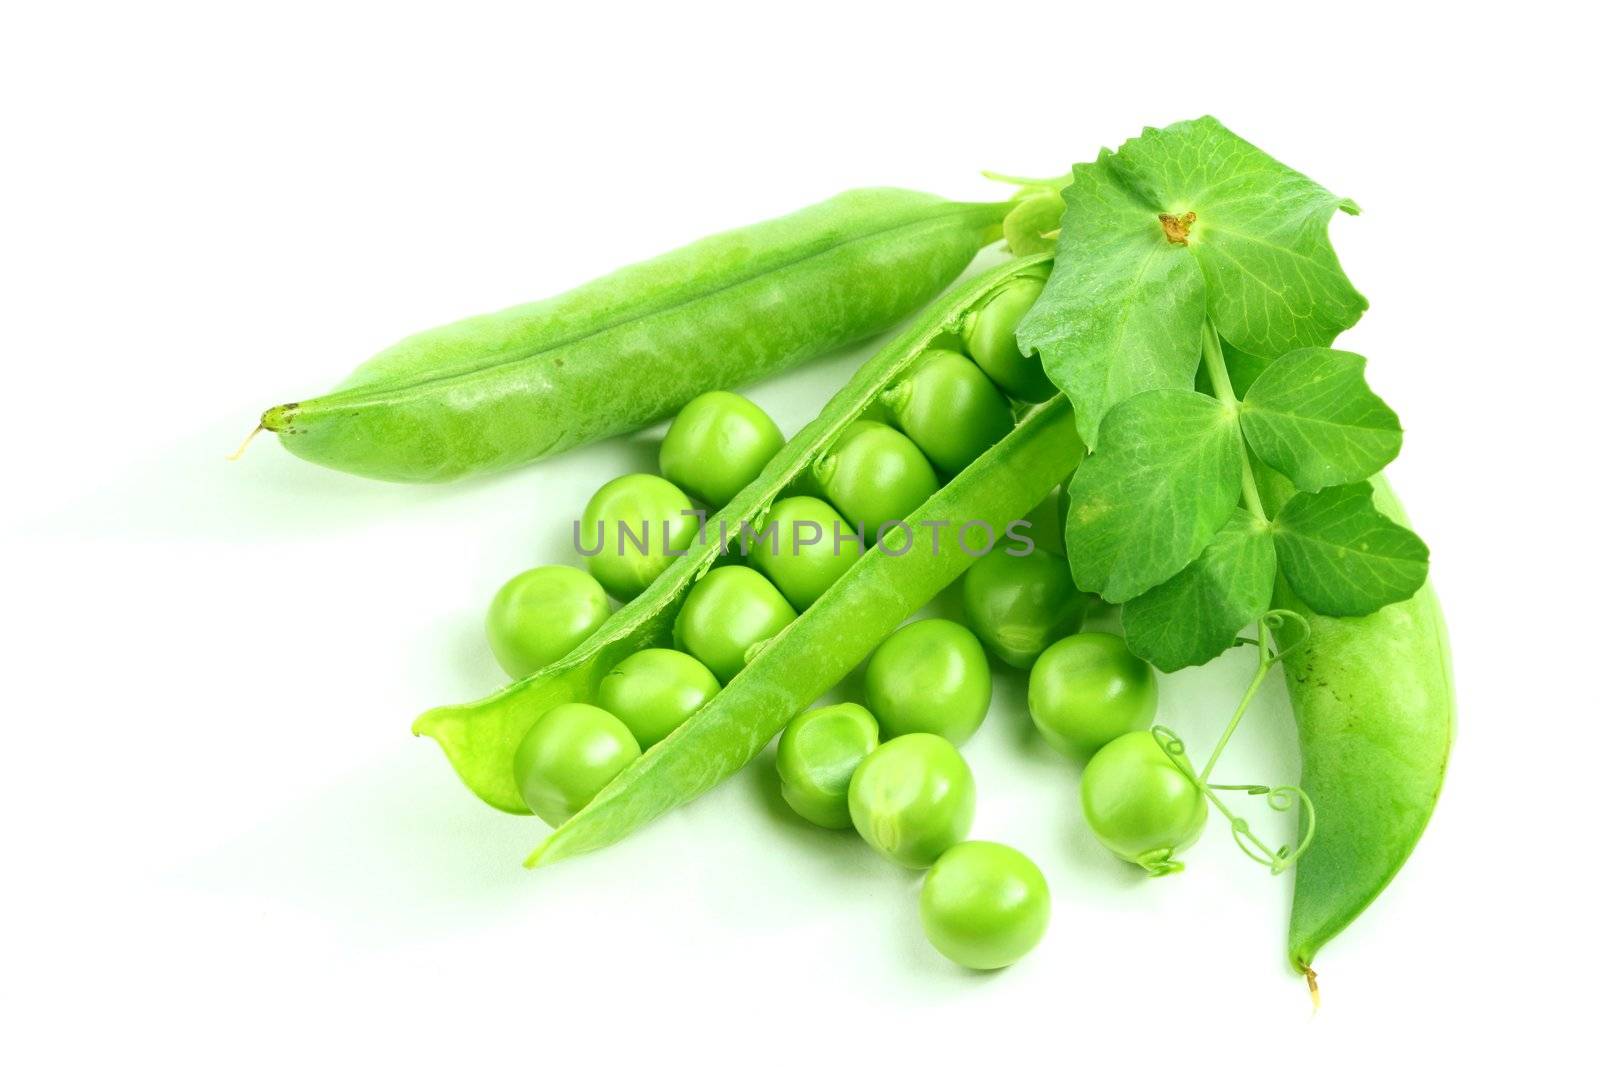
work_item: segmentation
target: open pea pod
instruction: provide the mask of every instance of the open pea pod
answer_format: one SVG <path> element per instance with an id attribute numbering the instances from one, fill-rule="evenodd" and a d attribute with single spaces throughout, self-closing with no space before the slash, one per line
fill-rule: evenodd
<path id="1" fill-rule="evenodd" d="M 909 531 L 896 531 L 867 553 L 797 621 L 754 654 L 745 670 L 673 735 L 651 749 L 541 846 L 539 863 L 600 847 L 727 777 L 753 757 L 790 718 L 843 677 L 891 630 L 963 571 L 972 558 L 943 538 L 944 551 L 934 552 L 931 523 L 985 522 L 997 529 L 1029 512 L 1075 466 L 1082 450 L 1066 403 L 1058 398 L 1030 412 L 1015 430 L 948 483 L 907 519 Z M 567 657 L 481 701 L 431 710 L 415 721 L 414 732 L 436 738 L 467 786 L 488 803 L 507 812 L 526 813 L 512 774 L 512 756 L 520 739 L 543 711 L 561 702 L 591 700 L 599 681 L 617 662 L 639 649 L 668 644 L 672 622 L 690 587 L 718 558 L 717 537 L 707 537 Z M 940 299 L 866 365 L 710 524 L 753 524 L 928 347 L 956 333 L 965 314 L 1017 275 L 1047 273 L 1048 255 L 1006 263 Z"/>

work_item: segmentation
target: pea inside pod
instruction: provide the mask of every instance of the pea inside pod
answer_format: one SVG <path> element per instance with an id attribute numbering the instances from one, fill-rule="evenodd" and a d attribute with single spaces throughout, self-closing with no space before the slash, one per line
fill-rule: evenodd
<path id="1" fill-rule="evenodd" d="M 997 529 L 1036 506 L 1075 465 L 1081 452 L 1066 403 L 1052 402 L 1028 414 L 1013 432 L 906 516 L 910 532 L 891 553 L 867 551 L 809 608 L 767 641 L 719 692 L 669 736 L 646 751 L 574 817 L 544 841 L 530 863 L 545 863 L 603 846 L 726 778 L 760 752 L 797 711 L 809 705 L 858 665 L 904 618 L 961 575 L 973 557 L 950 549 L 949 527 L 974 520 Z M 437 740 L 464 782 L 483 800 L 508 812 L 527 812 L 511 769 L 514 742 L 543 711 L 562 701 L 596 702 L 596 686 L 616 665 L 638 650 L 672 643 L 672 631 L 689 591 L 718 558 L 715 537 L 678 559 L 645 591 L 617 611 L 589 640 L 587 657 L 562 661 L 478 702 L 435 709 L 419 718 L 414 730 Z M 1039 267 L 1044 258 L 1007 263 L 945 295 L 858 371 L 850 384 L 768 464 L 762 475 L 728 504 L 721 517 L 731 524 L 755 522 L 845 435 L 846 429 L 927 350 L 949 337 L 971 304 L 1018 272 Z M 933 551 L 933 528 L 945 527 L 939 551 Z"/>
<path id="2" fill-rule="evenodd" d="M 976 362 L 1008 395 L 1030 403 L 1041 402 L 1055 394 L 1056 389 L 1044 370 L 1042 360 L 1028 356 L 1021 351 L 1016 340 L 1016 327 L 1044 290 L 1044 278 L 1022 276 L 997 289 L 979 306 L 974 308 L 962 323 L 961 334 L 963 344 Z"/>
<path id="3" fill-rule="evenodd" d="M 625 724 L 644 750 L 661 741 L 703 706 L 720 688 L 716 678 L 704 664 L 688 655 L 673 649 L 645 649 L 630 655 L 603 677 L 598 686 L 598 703 Z"/>
<path id="4" fill-rule="evenodd" d="M 795 608 L 804 611 L 848 571 L 863 553 L 862 539 L 853 526 L 828 503 L 816 497 L 800 495 L 777 500 L 751 543 L 750 560 L 772 581 Z"/>
<path id="5" fill-rule="evenodd" d="M 715 568 L 698 581 L 690 592 L 673 626 L 676 644 L 706 665 L 724 685 L 743 669 L 751 651 L 795 620 L 796 612 L 768 580 L 752 568 L 734 565 Z"/>
<path id="6" fill-rule="evenodd" d="M 911 372 L 885 394 L 884 401 L 896 423 L 945 477 L 952 476 L 1008 433 L 1014 425 L 1010 404 L 993 383 L 973 361 L 949 349 L 935 349 L 927 353 Z"/>
<path id="7" fill-rule="evenodd" d="M 860 419 L 816 465 L 815 475 L 822 492 L 852 524 L 864 531 L 869 542 L 875 541 L 895 523 L 902 521 L 938 489 L 938 479 L 929 461 L 909 438 L 887 425 Z"/>

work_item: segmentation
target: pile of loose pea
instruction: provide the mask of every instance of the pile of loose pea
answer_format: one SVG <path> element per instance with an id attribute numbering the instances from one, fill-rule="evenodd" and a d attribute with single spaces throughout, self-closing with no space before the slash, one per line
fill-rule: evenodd
<path id="1" fill-rule="evenodd" d="M 1081 631 L 1091 599 L 1076 589 L 1066 559 L 1042 548 L 1020 554 L 993 546 L 966 571 L 961 595 L 968 626 L 937 617 L 907 624 L 884 640 L 866 663 L 863 700 L 804 710 L 779 738 L 776 764 L 783 796 L 797 814 L 822 828 L 855 830 L 879 854 L 906 867 L 929 870 L 920 893 L 921 922 L 933 946 L 956 963 L 982 971 L 1011 965 L 1042 940 L 1051 910 L 1048 887 L 1036 863 L 1006 844 L 966 840 L 975 811 L 975 779 L 959 749 L 984 722 L 992 694 L 989 654 L 1007 667 L 1028 670 L 1031 718 L 1052 747 L 1087 764 L 1082 778 L 1083 808 L 1092 830 L 1115 854 L 1150 867 L 1192 843 L 1205 821 L 1205 799 L 1148 732 L 1157 706 L 1154 672 L 1114 634 Z M 1042 281 L 1020 277 L 967 320 L 959 338 L 925 353 L 770 509 L 753 538 L 744 530 L 718 563 L 691 587 L 673 624 L 673 648 L 648 648 L 626 657 L 599 681 L 594 702 L 551 707 L 533 723 L 514 753 L 514 777 L 529 809 L 554 827 L 569 819 L 636 758 L 683 724 L 743 668 L 749 656 L 820 598 L 875 540 L 1013 428 L 1016 408 L 1055 394 L 1037 360 L 1023 358 L 1014 341 L 1016 323 L 1037 297 Z M 600 487 L 582 513 L 578 541 L 588 569 L 548 565 L 519 574 L 498 591 L 488 613 L 487 632 L 495 657 L 512 677 L 524 677 L 572 652 L 610 616 L 612 600 L 631 601 L 706 532 L 699 516 L 726 506 L 784 446 L 783 434 L 767 414 L 741 395 L 711 391 L 685 405 L 662 440 L 658 474 L 627 474 Z"/>

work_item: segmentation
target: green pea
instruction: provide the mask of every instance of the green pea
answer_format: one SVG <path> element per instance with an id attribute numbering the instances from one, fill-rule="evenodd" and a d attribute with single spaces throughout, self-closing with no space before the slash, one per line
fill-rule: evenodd
<path id="1" fill-rule="evenodd" d="M 580 549 L 587 557 L 588 570 L 613 597 L 626 602 L 643 592 L 674 560 L 690 548 L 700 531 L 700 520 L 690 500 L 679 488 L 661 477 L 647 474 L 628 474 L 606 483 L 594 494 L 584 511 L 581 524 Z"/>
<path id="2" fill-rule="evenodd" d="M 605 591 L 591 575 L 572 567 L 553 565 L 531 569 L 514 577 L 499 590 L 490 605 L 486 621 L 487 640 L 500 666 L 513 678 L 523 678 L 566 655 L 597 630 L 612 613 Z"/>
<path id="3" fill-rule="evenodd" d="M 845 703 L 806 710 L 793 719 L 782 734 L 776 754 L 782 794 L 792 809 L 807 820 L 823 828 L 840 829 L 851 827 L 848 799 L 849 784 L 856 768 L 879 744 L 878 722 L 860 704 Z"/>
<path id="4" fill-rule="evenodd" d="M 907 375 L 884 395 L 895 422 L 944 476 L 954 476 L 1014 428 L 1014 420 L 1009 402 L 976 364 L 958 352 L 935 348 L 924 355 Z"/>
<path id="5" fill-rule="evenodd" d="M 624 723 L 643 749 L 648 749 L 664 738 L 690 717 L 721 689 L 716 678 L 701 662 L 686 654 L 672 649 L 654 648 L 639 651 L 624 659 L 601 679 L 597 693 L 599 704 Z"/>
<path id="6" fill-rule="evenodd" d="M 688 403 L 674 419 L 661 445 L 660 460 L 661 474 L 693 496 L 719 510 L 759 475 L 764 467 L 783 447 L 784 437 L 775 423 L 762 409 L 741 395 L 723 391 L 705 392 Z"/>
<path id="7" fill-rule="evenodd" d="M 774 582 L 789 602 L 801 611 L 808 608 L 861 557 L 863 546 L 853 527 L 826 501 L 810 496 L 792 496 L 776 501 L 751 544 L 750 555 L 753 563 Z"/>
<path id="8" fill-rule="evenodd" d="M 961 334 L 963 343 L 978 365 L 1010 396 L 1032 403 L 1044 402 L 1058 391 L 1046 374 L 1040 359 L 1023 355 L 1015 339 L 1016 327 L 1044 289 L 1044 280 L 1031 277 L 1017 277 L 996 290 L 983 305 L 975 309 L 963 320 Z"/>
<path id="9" fill-rule="evenodd" d="M 1043 550 L 1039 549 L 1018 557 L 997 549 L 976 561 L 963 578 L 962 598 L 967 621 L 984 645 L 1001 661 L 1018 668 L 1030 668 L 1049 644 L 1082 628 L 1089 599 L 1075 587 L 1068 562 Z"/>
<path id="10" fill-rule="evenodd" d="M 555 705 L 538 718 L 519 744 L 513 759 L 514 775 L 523 798 L 529 809 L 551 826 L 558 826 L 590 802 L 605 786 L 640 755 L 640 746 L 621 720 L 600 708 L 583 702 Z"/>
<path id="11" fill-rule="evenodd" d="M 751 650 L 772 637 L 797 618 L 795 611 L 766 577 L 746 566 L 730 565 L 711 569 L 690 591 L 674 623 L 674 643 L 707 666 L 724 686 L 742 669 Z"/>
<path id="12" fill-rule="evenodd" d="M 952 743 L 934 734 L 910 734 L 885 742 L 864 758 L 851 778 L 847 801 L 851 819 L 860 836 L 873 848 L 888 859 L 911 868 L 927 868 L 950 847 L 963 839 L 971 827 L 976 801 L 976 789 L 971 771 Z"/>
<path id="13" fill-rule="evenodd" d="M 1028 705 L 1037 728 L 1053 748 L 1075 759 L 1089 759 L 1099 748 L 1126 732 L 1146 729 L 1153 723 L 1158 699 L 1154 669 L 1131 653 L 1121 636 L 1091 631 L 1066 637 L 1047 648 L 1029 672 Z"/>
<path id="14" fill-rule="evenodd" d="M 1150 732 L 1140 730 L 1119 736 L 1100 749 L 1086 766 L 1081 781 L 1082 806 L 1088 825 L 1102 844 L 1122 859 L 1145 867 L 1153 875 L 1173 873 L 1183 868 L 1172 858 L 1199 838 L 1207 817 L 1207 802 L 1201 790 L 1183 773 Z"/>
<path id="15" fill-rule="evenodd" d="M 991 675 L 981 644 L 966 627 L 944 619 L 928 619 L 909 624 L 889 636 L 869 659 L 865 679 L 867 702 L 888 735 L 936 734 L 959 746 L 973 735 L 986 717 L 991 697 Z"/>
<path id="16" fill-rule="evenodd" d="M 823 493 L 851 523 L 865 529 L 868 541 L 876 541 L 886 526 L 901 520 L 925 502 L 940 486 L 931 464 L 910 439 L 887 425 L 867 420 L 858 420 L 815 465 L 815 479 Z"/>
<path id="17" fill-rule="evenodd" d="M 1010 966 L 1034 948 L 1043 938 L 1050 916 L 1050 895 L 1043 873 L 1026 855 L 1006 845 L 984 841 L 968 841 L 954 845 L 939 858 L 926 877 L 920 894 L 919 909 L 925 934 L 937 950 L 957 964 L 975 970 L 992 970 Z"/>

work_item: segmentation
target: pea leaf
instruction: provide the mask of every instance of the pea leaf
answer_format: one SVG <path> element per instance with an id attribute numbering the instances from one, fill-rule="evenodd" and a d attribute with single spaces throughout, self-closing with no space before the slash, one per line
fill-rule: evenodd
<path id="1" fill-rule="evenodd" d="M 1220 345 L 1226 369 L 1235 395 L 1245 394 L 1257 379 L 1272 362 L 1274 357 L 1261 356 L 1246 352 L 1222 339 Z M 1217 396 L 1216 390 L 1203 363 L 1196 374 L 1195 388 Z"/>
<path id="2" fill-rule="evenodd" d="M 1242 487 L 1243 444 L 1232 409 L 1216 399 L 1188 390 L 1165 389 L 1140 393 L 1119 403 L 1104 419 L 1099 449 L 1084 459 L 1068 488 L 1070 500 L 1065 527 L 1068 552 L 1077 585 L 1112 602 L 1124 602 L 1169 579 L 1198 557 L 1236 508 Z"/>
<path id="3" fill-rule="evenodd" d="M 1040 356 L 1047 372 L 1077 408 L 1080 433 L 1091 448 L 1097 444 L 1100 419 L 1121 400 L 1144 389 L 1183 387 L 1192 381 L 1198 361 L 1201 328 L 1208 314 L 1224 339 L 1245 351 L 1267 358 L 1296 348 L 1325 345 L 1357 320 L 1368 305 L 1345 277 L 1326 234 L 1335 210 L 1356 211 L 1355 207 L 1241 139 L 1209 116 L 1146 133 L 1073 169 L 1074 181 L 1063 193 L 1065 211 L 1054 270 L 1044 293 L 1018 327 L 1019 344 Z"/>
<path id="4" fill-rule="evenodd" d="M 1426 545 L 1413 532 L 1381 515 L 1373 504 L 1371 483 L 1363 482 L 1310 493 L 1297 493 L 1286 502 L 1273 523 L 1278 558 L 1285 578 L 1297 594 L 1317 613 L 1332 616 L 1363 616 L 1413 595 L 1427 576 L 1429 553 Z"/>
<path id="5" fill-rule="evenodd" d="M 1073 182 L 1061 193 L 1065 204 L 1056 260 L 1043 294 L 1018 327 L 1018 341 L 1023 350 L 1037 352 L 1049 377 L 1070 397 L 1085 444 L 1096 448 L 1101 419 L 1119 400 L 1147 390 L 1183 388 L 1191 383 L 1200 359 L 1200 330 L 1205 317 L 1203 277 L 1195 260 L 1165 238 L 1147 203 L 1120 180 L 1108 162 L 1112 153 L 1103 149 L 1098 163 L 1073 167 Z"/>
<path id="6" fill-rule="evenodd" d="M 1170 672 L 1210 661 L 1233 644 L 1240 630 L 1269 610 L 1277 569 L 1271 526 L 1242 509 L 1237 509 L 1199 557 L 1169 580 L 1124 604 L 1121 619 L 1130 650 L 1163 671 Z"/>
<path id="7" fill-rule="evenodd" d="M 1303 491 L 1313 492 L 1325 487 L 1363 481 L 1380 470 L 1399 454 L 1402 433 L 1397 415 L 1364 383 L 1365 359 L 1357 354 L 1322 348 L 1306 348 L 1287 353 L 1268 366 L 1246 393 L 1239 416 L 1247 441 L 1261 460 L 1287 476 Z"/>

